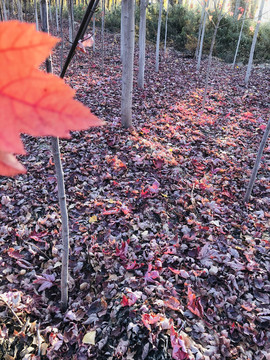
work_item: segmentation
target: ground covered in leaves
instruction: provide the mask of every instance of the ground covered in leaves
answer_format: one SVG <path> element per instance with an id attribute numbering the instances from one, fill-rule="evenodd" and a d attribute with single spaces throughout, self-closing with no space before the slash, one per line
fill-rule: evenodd
<path id="1" fill-rule="evenodd" d="M 208 100 L 205 112 L 201 111 L 206 62 L 197 73 L 195 60 L 169 49 L 166 59 L 161 53 L 160 72 L 154 72 L 155 49 L 150 44 L 147 49 L 145 90 L 137 88 L 138 54 L 136 49 L 133 115 L 134 129 L 127 131 L 120 127 L 121 73 L 118 37 L 110 34 L 106 38 L 105 66 L 103 75 L 99 39 L 95 52 L 75 56 L 66 79 L 77 92 L 77 97 L 97 115 L 108 122 L 106 126 L 74 134 L 71 140 L 61 141 L 70 223 L 70 301 L 68 310 L 63 314 L 60 307 L 61 247 L 61 223 L 57 198 L 57 187 L 49 139 L 36 139 L 24 136 L 28 155 L 22 158 L 28 171 L 26 175 L 0 179 L 0 359 L 133 359 L 138 360 L 197 359 L 231 359 L 270 360 L 270 259 L 269 255 L 270 199 L 270 145 L 266 148 L 250 202 L 244 205 L 243 199 L 261 138 L 269 116 L 269 68 L 258 66 L 253 70 L 249 87 L 244 86 L 245 67 L 232 70 L 230 65 L 214 60 L 212 68 Z M 59 72 L 59 59 L 55 53 L 55 72 Z"/>

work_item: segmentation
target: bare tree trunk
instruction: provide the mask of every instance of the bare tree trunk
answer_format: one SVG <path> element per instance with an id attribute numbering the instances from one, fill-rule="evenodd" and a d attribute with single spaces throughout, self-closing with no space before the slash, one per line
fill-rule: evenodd
<path id="1" fill-rule="evenodd" d="M 60 61 L 61 70 L 62 72 L 63 64 L 63 52 L 64 48 L 63 50 L 64 45 L 63 40 L 63 1 L 65 0 L 63 0 L 59 0 L 60 10 L 60 30 L 61 44 Z M 61 1 L 61 5 L 60 2 L 60 1 Z"/>
<path id="2" fill-rule="evenodd" d="M 63 310 L 66 310 L 68 306 L 68 273 L 69 251 L 69 235 L 68 216 L 65 191 L 64 178 L 61 160 L 60 156 L 59 143 L 59 139 L 54 137 L 51 138 L 53 156 L 54 158 L 56 174 L 57 178 L 58 194 L 61 215 L 62 225 L 62 237 L 63 241 L 62 258 L 61 286 L 61 303 Z M 42 30 L 48 33 L 48 21 L 47 0 L 41 0 L 42 21 Z M 47 72 L 52 72 L 52 67 L 51 56 L 46 61 L 46 66 Z"/>
<path id="3" fill-rule="evenodd" d="M 270 129 L 270 118 L 269 120 L 262 139 L 260 145 L 252 173 L 248 186 L 244 199 L 244 201 L 246 204 L 249 200 L 255 181 L 259 167 L 261 160 L 264 148 L 269 135 Z"/>
<path id="4" fill-rule="evenodd" d="M 58 11 L 58 0 L 55 0 L 55 11 L 56 23 L 57 35 L 59 32 L 59 26 Z"/>
<path id="5" fill-rule="evenodd" d="M 3 20 L 7 21 L 8 19 L 6 7 L 5 2 L 5 0 L 1 0 L 1 6 L 3 10 Z"/>
<path id="6" fill-rule="evenodd" d="M 202 111 L 204 111 L 207 93 L 208 87 L 210 70 L 212 61 L 212 56 L 216 37 L 218 28 L 223 15 L 222 16 L 223 8 L 224 10 L 226 0 L 224 0 L 222 4 L 222 6 L 218 13 L 218 17 L 217 22 L 215 26 L 214 33 L 212 39 L 210 50 L 208 58 L 208 62 L 206 74 L 205 88 L 204 91 L 202 107 Z M 219 0 L 218 3 L 214 5 L 216 5 L 216 10 L 218 11 Z"/>
<path id="7" fill-rule="evenodd" d="M 93 15 L 93 42 L 94 40 L 93 45 L 93 52 L 95 52 L 95 36 L 96 38 L 95 34 L 96 30 L 95 23 L 96 17 L 95 16 L 95 12 Z"/>
<path id="8" fill-rule="evenodd" d="M 237 18 L 239 12 L 240 0 L 236 0 L 235 4 L 234 15 L 233 14 L 234 18 Z"/>
<path id="9" fill-rule="evenodd" d="M 197 44 L 196 50 L 195 52 L 195 56 L 196 60 L 198 59 L 200 44 L 201 35 L 202 33 L 203 23 L 205 15 L 205 1 L 203 1 L 203 6 L 201 14 L 199 29 Z"/>
<path id="10" fill-rule="evenodd" d="M 166 53 L 167 39 L 168 22 L 168 17 L 169 5 L 169 1 L 167 1 L 166 17 L 165 22 L 165 30 L 164 45 L 164 57 L 166 57 Z"/>
<path id="11" fill-rule="evenodd" d="M 197 70 L 199 70 L 201 62 L 203 46 L 206 23 L 206 20 L 208 15 L 206 9 L 207 8 L 209 4 L 209 0 L 207 0 L 206 8 L 204 5 L 204 12 L 203 10 L 204 15 L 203 20 L 202 29 L 200 37 L 200 43 L 198 55 L 197 60 L 197 67 L 196 65 Z M 197 49 L 196 50 L 197 52 Z"/>
<path id="12" fill-rule="evenodd" d="M 249 80 L 251 73 L 252 66 L 254 53 L 257 39 L 258 34 L 261 21 L 262 17 L 264 4 L 265 0 L 261 0 L 261 3 L 259 12 L 258 19 L 254 33 L 253 38 L 252 44 L 250 52 L 249 60 L 247 68 L 247 70 L 245 78 L 245 84 L 248 85 Z"/>
<path id="13" fill-rule="evenodd" d="M 68 4 L 68 13 L 69 31 L 69 42 L 72 43 L 73 43 L 74 35 L 74 15 L 73 0 L 67 0 Z"/>
<path id="14" fill-rule="evenodd" d="M 145 88 L 144 87 L 144 82 L 145 62 L 145 52 L 146 32 L 146 10 L 148 2 L 148 0 L 141 0 L 140 5 L 140 16 L 139 37 L 139 62 L 138 83 L 138 87 L 141 89 Z"/>
<path id="15" fill-rule="evenodd" d="M 159 53 L 160 41 L 161 23 L 162 10 L 163 4 L 163 0 L 160 0 L 159 14 L 158 25 L 157 35 L 156 46 L 156 54 L 155 71 L 158 72 L 159 70 Z"/>
<path id="16" fill-rule="evenodd" d="M 102 73 L 104 76 L 104 54 L 105 56 L 104 52 L 105 48 L 104 47 L 104 38 L 105 22 L 105 0 L 102 0 L 102 27 L 101 32 L 102 38 L 101 42 L 103 43 L 101 44 L 102 50 Z"/>
<path id="17" fill-rule="evenodd" d="M 38 13 L 37 4 L 37 0 L 34 0 L 35 14 L 36 29 L 38 32 L 39 28 Z"/>
<path id="18" fill-rule="evenodd" d="M 23 21 L 23 16 L 22 7 L 21 0 L 17 0 L 18 17 L 20 21 Z"/>
<path id="19" fill-rule="evenodd" d="M 48 0 L 49 13 L 49 17 L 52 24 L 52 17 L 51 4 L 51 0 Z"/>
<path id="20" fill-rule="evenodd" d="M 240 31 L 237 45 L 235 53 L 233 62 L 232 67 L 233 69 L 235 66 L 235 65 L 237 57 L 240 44 L 243 30 L 246 14 L 247 8 L 246 6 L 244 13 L 242 21 L 242 23 Z"/>
<path id="21" fill-rule="evenodd" d="M 132 101 L 133 79 L 134 53 L 134 41 L 135 37 L 134 20 L 134 1 L 126 0 L 122 0 L 123 22 L 123 40 L 124 48 L 123 46 L 122 71 L 122 85 L 121 108 L 121 122 L 123 127 L 128 128 L 132 126 Z"/>
<path id="22" fill-rule="evenodd" d="M 121 43 L 120 54 L 121 60 L 123 60 L 124 46 L 124 22 L 123 15 L 124 17 L 123 13 L 124 15 L 123 6 L 123 2 L 121 2 Z"/>

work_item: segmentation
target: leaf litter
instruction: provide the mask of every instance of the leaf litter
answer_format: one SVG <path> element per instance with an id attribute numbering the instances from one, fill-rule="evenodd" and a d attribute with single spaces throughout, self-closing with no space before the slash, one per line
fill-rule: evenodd
<path id="1" fill-rule="evenodd" d="M 77 92 L 77 98 L 92 109 L 93 113 L 107 122 L 105 127 L 74 133 L 72 139 L 61 141 L 70 223 L 70 307 L 64 315 L 60 310 L 61 241 L 61 222 L 57 198 L 57 187 L 48 139 L 23 136 L 28 155 L 20 158 L 27 169 L 27 175 L 0 179 L 0 244 L 1 248 L 0 263 L 0 357 L 8 356 L 18 359 L 158 359 L 244 359 L 269 360 L 270 288 L 269 228 L 270 224 L 269 199 L 269 148 L 266 148 L 250 202 L 245 205 L 243 199 L 257 151 L 269 113 L 269 68 L 254 67 L 249 89 L 244 86 L 245 67 L 231 71 L 231 66 L 214 59 L 206 112 L 200 113 L 206 62 L 198 74 L 195 61 L 170 49 L 166 61 L 162 58 L 158 75 L 154 70 L 155 48 L 148 45 L 145 90 L 137 89 L 138 53 L 135 58 L 133 120 L 134 128 L 128 132 L 120 127 L 121 75 L 119 52 L 112 35 L 106 34 L 105 70 L 103 78 L 100 63 L 100 34 L 97 34 L 96 53 L 77 54 L 67 74 L 67 81 Z M 57 50 L 54 59 L 56 71 L 59 63 Z"/>

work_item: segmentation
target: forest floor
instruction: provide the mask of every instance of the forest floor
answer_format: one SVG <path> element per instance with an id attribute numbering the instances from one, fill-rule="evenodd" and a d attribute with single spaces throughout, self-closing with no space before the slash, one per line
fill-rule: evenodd
<path id="1" fill-rule="evenodd" d="M 104 71 L 102 75 L 100 45 L 95 52 L 75 55 L 65 80 L 77 91 L 77 98 L 108 123 L 103 127 L 74 133 L 71 139 L 61 141 L 70 225 L 70 294 L 68 310 L 63 314 L 60 307 L 61 247 L 61 229 L 56 182 L 49 138 L 37 139 L 24 135 L 28 155 L 21 158 L 27 169 L 27 174 L 13 178 L 1 178 L 0 186 L 0 359 L 71 359 L 75 360 L 146 359 L 225 359 L 270 360 L 270 236 L 270 145 L 266 147 L 250 202 L 244 205 L 243 199 L 260 142 L 269 117 L 270 93 L 270 69 L 259 65 L 253 69 L 249 86 L 244 86 L 245 66 L 232 70 L 230 65 L 214 59 L 212 69 L 206 112 L 201 111 L 206 64 L 203 60 L 201 71 L 197 73 L 195 60 L 169 49 L 165 59 L 161 52 L 160 71 L 155 73 L 155 48 L 149 44 L 147 49 L 144 91 L 137 88 L 138 54 L 136 47 L 133 113 L 134 128 L 128 131 L 121 128 L 120 119 L 121 91 L 121 67 L 118 37 L 107 34 Z M 59 73 L 59 59 L 57 50 L 53 57 L 55 72 Z"/>

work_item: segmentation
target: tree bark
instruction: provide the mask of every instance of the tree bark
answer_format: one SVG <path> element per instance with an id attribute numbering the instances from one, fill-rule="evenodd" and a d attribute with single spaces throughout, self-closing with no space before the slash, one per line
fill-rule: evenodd
<path id="1" fill-rule="evenodd" d="M 205 1 L 203 1 L 203 6 L 201 14 L 200 22 L 199 27 L 198 37 L 196 50 L 195 53 L 195 57 L 197 61 L 198 58 L 200 45 L 200 41 L 202 32 L 203 24 L 205 13 Z"/>
<path id="2" fill-rule="evenodd" d="M 52 149 L 54 160 L 57 179 L 58 193 L 62 224 L 62 239 L 63 243 L 62 254 L 62 260 L 61 283 L 61 305 L 63 310 L 66 310 L 68 305 L 68 273 L 69 251 L 69 235 L 68 214 L 66 200 L 64 178 L 63 170 L 60 155 L 59 142 L 59 138 L 52 137 L 51 139 Z M 48 15 L 47 0 L 41 0 L 41 9 L 43 22 L 42 23 L 42 29 L 45 33 L 49 31 L 48 24 Z M 52 73 L 52 65 L 51 56 L 46 61 L 46 66 L 47 72 Z"/>
<path id="3" fill-rule="evenodd" d="M 270 129 L 270 118 L 269 120 L 262 139 L 260 145 L 252 173 L 247 189 L 244 199 L 244 201 L 246 204 L 249 200 L 255 181 L 259 167 L 261 160 L 264 148 L 269 135 Z"/>
<path id="4" fill-rule="evenodd" d="M 156 44 L 156 54 L 155 71 L 158 72 L 159 70 L 159 52 L 160 42 L 161 24 L 161 18 L 162 14 L 163 0 L 160 0 L 159 14 L 158 23 L 157 37 Z"/>
<path id="5" fill-rule="evenodd" d="M 139 62 L 138 83 L 138 87 L 141 89 L 145 88 L 144 87 L 144 82 L 145 62 L 145 52 L 146 32 L 146 10 L 148 2 L 148 0 L 141 0 L 140 5 L 140 16 L 139 37 Z"/>
<path id="6" fill-rule="evenodd" d="M 132 126 L 132 102 L 133 80 L 134 53 L 134 30 L 134 1 L 128 0 L 122 0 L 123 22 L 123 44 L 122 73 L 122 85 L 121 108 L 121 122 L 123 127 L 128 128 Z"/>
<path id="7" fill-rule="evenodd" d="M 68 12 L 69 30 L 69 39 L 70 43 L 72 43 L 74 38 L 74 13 L 73 0 L 68 0 Z"/>
<path id="8" fill-rule="evenodd" d="M 240 44 L 243 30 L 245 20 L 247 8 L 247 6 L 244 11 L 242 22 L 242 23 L 240 31 L 237 45 L 235 53 L 233 62 L 232 67 L 233 69 L 235 66 L 235 65 L 237 57 Z"/>
<path id="9" fill-rule="evenodd" d="M 102 0 L 102 27 L 101 32 L 102 38 L 101 42 L 102 42 L 101 46 L 102 50 L 101 49 L 102 55 L 102 73 L 104 76 L 104 49 L 105 51 L 104 46 L 104 38 L 105 22 L 105 0 Z"/>
<path id="10" fill-rule="evenodd" d="M 1 4 L 3 9 L 3 20 L 7 21 L 8 20 L 7 11 L 5 3 L 5 0 L 1 0 Z"/>
<path id="11" fill-rule="evenodd" d="M 38 32 L 39 28 L 38 15 L 37 3 L 37 0 L 34 0 L 35 14 L 36 29 Z"/>
<path id="12" fill-rule="evenodd" d="M 166 54 L 167 38 L 168 22 L 168 17 L 169 5 L 169 1 L 167 1 L 166 17 L 165 22 L 165 29 L 164 44 L 164 55 L 166 58 Z"/>
<path id="13" fill-rule="evenodd" d="M 59 32 L 59 26 L 58 11 L 58 0 L 55 0 L 55 11 L 56 23 L 57 35 Z"/>
<path id="14" fill-rule="evenodd" d="M 200 43 L 198 56 L 197 61 L 197 67 L 196 65 L 197 70 L 199 70 L 201 62 L 203 46 L 206 23 L 206 20 L 208 15 L 206 10 L 207 6 L 208 8 L 209 0 L 207 0 L 206 8 L 205 6 L 204 9 L 204 15 L 203 20 L 202 29 L 200 37 Z"/>
<path id="15" fill-rule="evenodd" d="M 216 37 L 218 28 L 223 15 L 222 16 L 223 8 L 224 10 L 226 0 L 223 1 L 223 2 L 220 10 L 218 10 L 219 0 L 215 5 L 216 11 L 218 11 L 218 16 L 217 22 L 215 26 L 214 32 L 211 43 L 210 52 L 209 52 L 207 68 L 206 75 L 205 87 L 204 91 L 202 107 L 202 111 L 204 111 L 206 100 L 207 93 L 208 87 L 210 70 L 212 61 L 212 56 Z"/>
<path id="16" fill-rule="evenodd" d="M 261 0 L 261 3 L 259 12 L 258 19 L 254 33 L 250 53 L 249 60 L 247 68 L 247 70 L 245 78 L 245 84 L 248 85 L 249 80 L 251 73 L 253 61 L 254 53 L 257 39 L 259 30 L 260 24 L 262 17 L 264 4 L 265 0 Z"/>
<path id="17" fill-rule="evenodd" d="M 94 40 L 93 45 L 93 52 L 95 52 L 95 36 L 96 38 L 95 34 L 96 30 L 95 21 L 96 20 L 95 13 L 93 15 L 93 42 Z"/>

